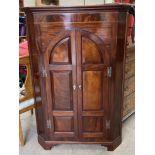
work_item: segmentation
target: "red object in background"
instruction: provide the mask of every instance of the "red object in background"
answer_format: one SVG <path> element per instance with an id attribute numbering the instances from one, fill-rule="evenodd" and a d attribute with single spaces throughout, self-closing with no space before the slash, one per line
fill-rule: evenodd
<path id="1" fill-rule="evenodd" d="M 134 24 L 134 16 L 133 15 L 129 15 L 128 24 L 128 36 L 131 36 L 132 30 L 132 28 Z M 125 3 L 131 3 L 134 1 L 132 0 L 115 0 L 115 3 L 122 3 L 120 2 Z"/>
<path id="2" fill-rule="evenodd" d="M 122 1 L 120 0 L 115 0 L 116 3 L 120 3 Z"/>
<path id="3" fill-rule="evenodd" d="M 131 0 L 115 0 L 116 3 L 131 3 Z"/>
<path id="4" fill-rule="evenodd" d="M 128 24 L 128 36 L 131 36 L 132 30 L 133 25 L 134 27 L 134 16 L 133 15 L 129 15 Z"/>
<path id="5" fill-rule="evenodd" d="M 122 0 L 123 3 L 131 3 L 131 0 Z"/>
<path id="6" fill-rule="evenodd" d="M 19 54 L 20 58 L 22 56 L 29 56 L 28 45 L 28 41 L 23 41 L 25 42 L 21 42 L 19 45 Z M 26 77 L 27 71 L 26 66 L 24 65 L 19 65 L 19 74 L 21 75 L 25 75 Z"/>
<path id="7" fill-rule="evenodd" d="M 29 56 L 28 45 L 28 41 L 23 41 L 25 42 L 21 42 L 19 45 L 19 56 Z"/>

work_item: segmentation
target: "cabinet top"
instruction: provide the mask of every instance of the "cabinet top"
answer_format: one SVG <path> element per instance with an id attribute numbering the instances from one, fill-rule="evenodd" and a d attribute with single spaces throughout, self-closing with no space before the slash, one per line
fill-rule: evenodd
<path id="1" fill-rule="evenodd" d="M 129 9 L 130 9 L 135 5 L 131 4 L 117 3 L 113 3 L 115 4 L 110 4 L 98 5 L 82 6 L 67 6 L 63 7 L 59 6 L 52 6 L 36 7 L 25 7 L 24 6 L 23 11 L 27 13 L 32 12 L 46 12 L 50 11 L 55 12 L 71 12 L 88 11 L 93 11 L 100 10 L 98 11 L 110 10 L 115 11 L 115 10 L 123 12 L 125 11 L 129 11 Z"/>

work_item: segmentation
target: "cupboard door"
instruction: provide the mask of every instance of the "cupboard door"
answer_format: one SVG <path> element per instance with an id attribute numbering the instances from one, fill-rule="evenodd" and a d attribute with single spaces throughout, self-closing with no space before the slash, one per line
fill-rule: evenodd
<path id="1" fill-rule="evenodd" d="M 85 141 L 94 138 L 94 141 L 102 141 L 105 137 L 106 133 L 105 124 L 108 111 L 108 79 L 106 75 L 106 71 L 109 59 L 108 54 L 104 45 L 104 42 L 95 34 L 87 31 L 79 30 L 77 33 L 77 37 L 78 39 L 76 43 L 77 43 L 77 72 L 78 94 L 78 118 L 79 130 L 80 138 Z"/>
<path id="2" fill-rule="evenodd" d="M 49 121 L 51 122 L 51 126 L 49 130 L 49 135 L 50 133 L 51 140 L 76 140 L 77 136 L 77 105 L 76 100 L 77 96 L 76 89 L 76 65 L 75 40 L 75 32 L 74 30 L 72 31 L 68 31 L 60 32 L 55 39 L 52 39 L 47 48 L 44 57 L 45 67 L 48 71 L 46 79 L 46 91 L 48 103 L 48 109 Z"/>

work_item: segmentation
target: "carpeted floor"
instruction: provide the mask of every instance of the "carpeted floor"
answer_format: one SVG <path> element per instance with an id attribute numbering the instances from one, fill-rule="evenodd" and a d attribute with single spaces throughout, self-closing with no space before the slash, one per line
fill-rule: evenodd
<path id="1" fill-rule="evenodd" d="M 58 145 L 54 147 L 50 150 L 48 151 L 43 149 L 38 143 L 37 138 L 36 125 L 35 118 L 35 114 L 32 116 L 31 117 L 30 111 L 21 115 L 21 119 L 23 130 L 24 137 L 26 142 L 25 146 L 23 147 L 20 146 L 19 149 L 20 155 L 134 155 L 135 149 L 135 116 L 133 115 L 128 118 L 123 124 L 123 139 L 122 143 L 116 150 L 112 152 L 108 152 L 105 147 L 104 147 L 100 145 L 94 145 L 70 144 Z"/>

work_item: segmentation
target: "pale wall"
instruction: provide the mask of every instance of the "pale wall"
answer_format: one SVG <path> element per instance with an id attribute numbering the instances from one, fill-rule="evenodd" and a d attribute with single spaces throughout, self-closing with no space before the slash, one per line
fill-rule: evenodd
<path id="1" fill-rule="evenodd" d="M 80 5 L 84 5 L 84 0 L 59 0 L 60 6 L 71 6 Z M 106 1 L 106 3 L 110 3 L 114 1 L 115 0 L 85 0 L 85 5 L 95 5 L 104 4 L 104 1 Z M 24 6 L 35 6 L 36 4 L 36 0 L 29 0 L 24 0 Z M 37 0 L 37 1 L 41 1 L 39 0 Z"/>
<path id="2" fill-rule="evenodd" d="M 35 0 L 23 0 L 24 2 L 24 7 L 31 6 L 35 6 Z"/>

